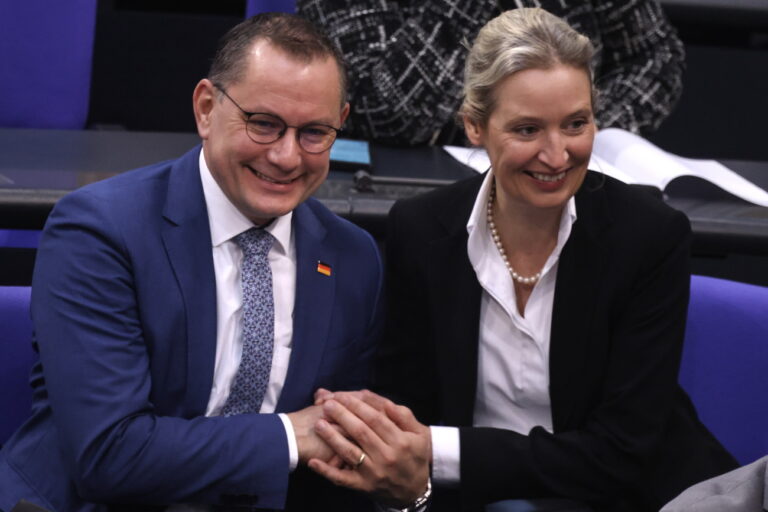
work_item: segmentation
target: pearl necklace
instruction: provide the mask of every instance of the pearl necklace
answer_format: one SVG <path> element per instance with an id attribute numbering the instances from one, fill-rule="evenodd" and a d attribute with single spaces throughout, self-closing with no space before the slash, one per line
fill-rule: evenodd
<path id="1" fill-rule="evenodd" d="M 522 276 L 515 271 L 510 264 L 493 219 L 493 204 L 495 197 L 496 189 L 495 182 L 493 182 L 489 196 L 487 206 L 487 223 L 495 244 L 507 269 L 513 280 L 525 285 L 534 285 L 541 277 L 541 272 L 538 272 L 532 276 L 528 277 Z"/>

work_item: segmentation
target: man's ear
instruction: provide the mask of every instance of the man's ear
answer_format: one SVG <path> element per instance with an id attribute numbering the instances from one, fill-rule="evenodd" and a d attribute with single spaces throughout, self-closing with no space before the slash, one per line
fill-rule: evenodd
<path id="1" fill-rule="evenodd" d="M 350 105 L 347 101 L 342 109 L 340 113 L 340 126 L 344 126 L 343 125 L 348 116 L 350 112 Z"/>
<path id="2" fill-rule="evenodd" d="M 474 146 L 483 146 L 483 128 L 479 124 L 479 123 L 464 116 L 463 121 L 465 132 L 468 139 Z"/>
<path id="3" fill-rule="evenodd" d="M 207 79 L 201 79 L 195 88 L 193 94 L 193 107 L 198 133 L 202 140 L 207 140 L 210 131 L 211 121 L 211 116 L 216 99 L 214 87 L 211 81 Z"/>

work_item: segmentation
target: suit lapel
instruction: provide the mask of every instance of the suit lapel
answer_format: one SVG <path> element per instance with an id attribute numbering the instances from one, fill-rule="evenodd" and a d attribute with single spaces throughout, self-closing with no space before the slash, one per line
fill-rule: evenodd
<path id="1" fill-rule="evenodd" d="M 593 180 L 588 179 L 576 197 L 577 220 L 574 224 L 572 232 L 560 256 L 554 301 L 550 345 L 550 393 L 553 415 L 553 423 L 556 433 L 569 423 L 569 419 L 585 381 L 583 376 L 588 374 L 590 361 L 588 355 L 596 301 L 602 282 L 602 269 L 606 263 L 607 253 L 602 241 L 602 234 L 610 222 L 603 188 L 594 189 Z"/>
<path id="2" fill-rule="evenodd" d="M 165 221 L 162 231 L 162 238 L 169 261 L 178 282 L 184 304 L 186 316 L 186 332 L 178 335 L 186 334 L 187 352 L 187 387 L 181 414 L 186 417 L 198 416 L 205 413 L 212 383 L 216 350 L 216 295 L 209 222 L 199 174 L 198 162 L 200 147 L 198 146 L 174 163 L 170 174 L 165 208 L 163 214 Z"/>
<path id="3" fill-rule="evenodd" d="M 326 232 L 325 228 L 306 204 L 302 204 L 294 211 L 293 225 L 296 247 L 297 266 L 292 348 L 289 366 L 284 385 L 276 408 L 276 412 L 296 410 L 305 406 L 312 395 L 317 372 L 327 343 L 335 293 L 335 278 L 334 273 L 328 276 L 318 271 L 318 261 L 327 264 L 334 270 L 336 259 L 336 250 L 329 244 L 324 243 Z"/>

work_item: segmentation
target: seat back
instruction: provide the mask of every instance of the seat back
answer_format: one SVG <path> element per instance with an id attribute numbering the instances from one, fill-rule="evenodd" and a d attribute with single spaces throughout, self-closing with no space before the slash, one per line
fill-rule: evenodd
<path id="1" fill-rule="evenodd" d="M 32 325 L 29 308 L 30 296 L 30 287 L 0 286 L 0 445 L 29 417 L 31 409 L 32 392 L 29 382 L 31 368 L 37 357 L 32 347 Z"/>
<path id="2" fill-rule="evenodd" d="M 96 0 L 72 0 L 65 2 L 53 2 L 42 0 L 26 0 L 21 2 L 0 2 L 0 75 L 3 79 L 0 83 L 0 126 L 8 127 L 62 129 L 82 129 L 87 120 L 96 11 Z"/>
<path id="3" fill-rule="evenodd" d="M 691 282 L 691 295 L 679 381 L 693 401 L 701 420 L 742 465 L 768 454 L 768 287 L 759 286 L 703 276 L 693 276 Z"/>
<path id="4" fill-rule="evenodd" d="M 295 13 L 296 9 L 296 0 L 247 0 L 246 7 L 246 18 L 262 12 L 278 12 Z"/>

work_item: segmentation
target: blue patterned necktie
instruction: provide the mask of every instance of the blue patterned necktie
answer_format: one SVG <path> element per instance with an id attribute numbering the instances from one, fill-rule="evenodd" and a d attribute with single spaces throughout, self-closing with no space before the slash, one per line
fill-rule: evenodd
<path id="1" fill-rule="evenodd" d="M 242 299 L 242 354 L 240 364 L 229 396 L 222 410 L 224 416 L 259 412 L 267 388 L 271 369 L 274 338 L 274 308 L 271 270 L 267 256 L 274 240 L 271 234 L 262 229 L 252 228 L 234 238 L 244 254 L 241 269 Z"/>

